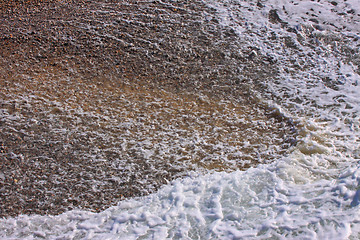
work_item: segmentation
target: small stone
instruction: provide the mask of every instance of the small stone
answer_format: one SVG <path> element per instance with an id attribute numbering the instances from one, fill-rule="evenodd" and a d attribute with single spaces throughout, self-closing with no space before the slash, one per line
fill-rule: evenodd
<path id="1" fill-rule="evenodd" d="M 256 51 L 252 50 L 248 56 L 249 61 L 250 60 L 254 59 L 257 55 Z"/>
<path id="2" fill-rule="evenodd" d="M 310 19 L 308 20 L 310 21 L 318 24 L 320 22 L 316 19 L 314 18 L 312 18 Z"/>
<path id="3" fill-rule="evenodd" d="M 61 114 L 62 112 L 59 108 L 55 107 L 54 107 L 51 112 L 54 114 Z"/>
<path id="4" fill-rule="evenodd" d="M 257 5 L 259 8 L 263 8 L 265 6 L 259 1 L 258 0 Z"/>
<path id="5" fill-rule="evenodd" d="M 269 21 L 274 24 L 279 23 L 283 23 L 283 24 L 285 23 L 279 16 L 276 9 L 273 9 L 269 11 Z"/>

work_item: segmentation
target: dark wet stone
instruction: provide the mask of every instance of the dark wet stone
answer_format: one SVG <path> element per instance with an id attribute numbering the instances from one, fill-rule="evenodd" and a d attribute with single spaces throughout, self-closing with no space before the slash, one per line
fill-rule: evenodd
<path id="1" fill-rule="evenodd" d="M 287 47 L 292 48 L 297 48 L 295 41 L 294 42 L 293 38 L 289 37 L 284 37 L 284 42 Z"/>
<path id="2" fill-rule="evenodd" d="M 351 9 L 346 12 L 349 14 L 355 14 L 357 12 L 353 9 Z"/>
<path id="3" fill-rule="evenodd" d="M 261 8 L 265 7 L 259 0 L 257 3 L 257 7 Z"/>
<path id="4" fill-rule="evenodd" d="M 314 18 L 310 18 L 309 21 L 313 22 L 318 24 L 320 22 L 318 20 Z"/>
<path id="5" fill-rule="evenodd" d="M 279 16 L 276 9 L 273 9 L 269 11 L 269 20 L 270 22 L 275 24 L 278 23 L 285 23 Z"/>

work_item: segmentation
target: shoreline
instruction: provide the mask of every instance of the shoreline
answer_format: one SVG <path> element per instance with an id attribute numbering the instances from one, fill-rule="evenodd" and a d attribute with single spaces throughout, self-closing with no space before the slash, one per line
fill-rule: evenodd
<path id="1" fill-rule="evenodd" d="M 248 79 L 258 79 L 276 74 L 276 69 L 263 63 L 260 59 L 249 60 L 247 56 L 248 47 L 239 48 L 233 44 L 237 39 L 234 33 L 217 25 L 215 20 L 208 21 L 211 10 L 198 3 L 166 5 L 158 3 L 129 4 L 93 3 L 65 3 L 54 1 L 51 6 L 41 3 L 42 10 L 24 11 L 1 23 L 1 28 L 6 30 L 1 40 L 0 71 L 1 85 L 0 100 L 1 172 L 0 185 L 2 198 L 0 217 L 15 216 L 22 214 L 59 214 L 72 208 L 89 209 L 97 212 L 117 204 L 121 199 L 150 194 L 173 179 L 186 175 L 187 171 L 231 171 L 254 166 L 264 159 L 271 161 L 296 142 L 296 127 L 268 115 L 252 97 L 252 86 Z"/>

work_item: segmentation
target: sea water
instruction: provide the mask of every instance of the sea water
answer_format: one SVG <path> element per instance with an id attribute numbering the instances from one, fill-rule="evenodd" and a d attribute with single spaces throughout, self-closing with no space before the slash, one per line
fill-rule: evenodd
<path id="1" fill-rule="evenodd" d="M 357 1 L 283 1 L 279 0 L 257 1 L 220 1 L 204 0 L 207 4 L 216 10 L 217 21 L 234 30 L 241 40 L 254 46 L 254 56 L 272 62 L 278 70 L 278 77 L 270 79 L 262 79 L 261 86 L 253 90 L 260 103 L 282 116 L 297 123 L 299 134 L 297 143 L 282 156 L 271 163 L 259 165 L 244 171 L 224 172 L 214 172 L 206 174 L 192 173 L 188 177 L 175 180 L 149 196 L 124 200 L 117 205 L 99 213 L 84 211 L 71 211 L 55 216 L 23 215 L 13 218 L 1 219 L 0 224 L 0 237 L 10 239 L 215 239 L 358 239 L 360 235 L 360 162 L 359 138 L 360 88 L 359 84 L 360 8 Z"/>

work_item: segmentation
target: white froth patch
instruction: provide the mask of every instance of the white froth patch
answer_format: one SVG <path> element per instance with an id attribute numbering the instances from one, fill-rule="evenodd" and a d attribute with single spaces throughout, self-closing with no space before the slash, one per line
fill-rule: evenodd
<path id="1" fill-rule="evenodd" d="M 303 185 L 293 184 L 282 179 L 278 174 L 277 163 L 270 166 L 263 166 L 243 172 L 223 173 L 210 174 L 202 177 L 196 177 L 177 180 L 161 189 L 158 193 L 142 198 L 126 200 L 111 208 L 101 213 L 97 214 L 81 211 L 71 211 L 58 216 L 21 216 L 15 219 L 2 220 L 0 227 L 3 237 L 29 239 L 40 237 L 51 239 L 60 238 L 113 239 L 199 239 L 220 238 L 231 239 L 235 238 L 264 239 L 278 236 L 287 236 L 293 239 L 316 238 L 320 239 L 329 238 L 344 238 L 354 232 L 360 221 L 358 204 L 359 200 L 358 191 L 353 190 L 349 178 L 359 180 L 359 169 L 355 169 L 346 177 L 335 182 L 323 180 Z M 340 206 L 344 211 L 336 211 Z"/>

